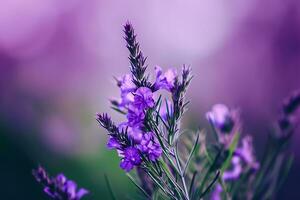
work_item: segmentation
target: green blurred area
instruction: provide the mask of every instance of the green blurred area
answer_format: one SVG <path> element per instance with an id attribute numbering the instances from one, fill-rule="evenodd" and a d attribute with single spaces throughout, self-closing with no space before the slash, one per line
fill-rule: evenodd
<path id="1" fill-rule="evenodd" d="M 104 177 L 105 173 L 108 176 L 116 196 L 120 199 L 127 197 L 130 199 L 130 195 L 136 193 L 136 190 L 125 174 L 119 167 L 119 159 L 116 153 L 105 150 L 103 144 L 99 144 L 99 153 L 69 157 L 52 153 L 33 139 L 28 140 L 22 133 L 33 130 L 19 130 L 19 126 L 13 126 L 4 120 L 0 120 L 0 176 L 2 181 L 0 186 L 1 190 L 1 199 L 7 200 L 22 199 L 33 199 L 37 200 L 48 199 L 46 195 L 42 192 L 42 188 L 35 180 L 31 174 L 31 170 L 40 164 L 46 168 L 51 175 L 55 175 L 62 172 L 70 179 L 75 180 L 79 186 L 88 189 L 91 193 L 83 199 L 103 199 L 107 200 L 111 199 Z"/>

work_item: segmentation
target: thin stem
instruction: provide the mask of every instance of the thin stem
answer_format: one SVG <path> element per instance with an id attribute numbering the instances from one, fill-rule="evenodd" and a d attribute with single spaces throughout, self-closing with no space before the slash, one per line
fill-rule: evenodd
<path id="1" fill-rule="evenodd" d="M 179 160 L 177 151 L 175 149 L 175 157 L 177 166 L 180 173 L 180 177 L 184 188 L 184 190 L 187 200 L 190 200 L 189 195 L 189 194 L 186 184 L 185 178 L 182 170 L 181 165 Z M 177 149 L 177 144 L 175 148 Z"/>

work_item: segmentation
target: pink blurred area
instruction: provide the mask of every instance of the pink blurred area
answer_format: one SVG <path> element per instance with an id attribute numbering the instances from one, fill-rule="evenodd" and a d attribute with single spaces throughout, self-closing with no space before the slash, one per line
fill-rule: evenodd
<path id="1" fill-rule="evenodd" d="M 242 108 L 246 130 L 259 137 L 265 137 L 269 125 L 276 117 L 281 100 L 293 90 L 300 87 L 300 3 L 296 0 L 242 0 L 219 1 L 215 0 L 191 1 L 170 0 L 166 1 L 156 0 L 150 1 L 130 0 L 126 1 L 76 0 L 63 1 L 55 0 L 1 0 L 0 5 L 0 82 L 1 95 L 0 104 L 1 117 L 13 124 L 18 122 L 18 126 L 30 127 L 37 131 L 20 133 L 24 137 L 37 136 L 41 144 L 45 144 L 49 149 L 62 154 L 69 154 L 98 151 L 98 145 L 105 142 L 104 132 L 98 128 L 93 116 L 97 112 L 110 112 L 108 99 L 119 94 L 112 77 L 128 72 L 127 52 L 123 38 L 122 25 L 128 20 L 135 26 L 143 51 L 148 57 L 149 71 L 153 72 L 155 64 L 165 67 L 179 67 L 183 64 L 191 65 L 195 76 L 189 92 L 192 102 L 191 107 L 199 122 L 204 119 L 204 114 L 214 103 L 226 103 L 230 106 Z M 294 146 L 300 145 L 300 135 L 295 137 Z"/>

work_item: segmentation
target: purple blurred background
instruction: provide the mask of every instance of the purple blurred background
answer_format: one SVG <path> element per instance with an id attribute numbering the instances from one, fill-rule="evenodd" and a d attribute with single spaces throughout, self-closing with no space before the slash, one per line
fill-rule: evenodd
<path id="1" fill-rule="evenodd" d="M 179 67 L 183 64 L 191 65 L 195 76 L 188 94 L 191 99 L 191 114 L 196 122 L 202 125 L 206 123 L 204 117 L 205 112 L 215 103 L 224 103 L 241 109 L 245 133 L 254 135 L 258 151 L 262 149 L 268 132 L 277 116 L 282 99 L 300 86 L 300 2 L 296 0 L 240 0 L 220 1 L 215 0 L 191 1 L 161 1 L 157 0 L 147 1 L 129 0 L 125 1 L 77 0 L 64 1 L 54 0 L 1 0 L 0 5 L 0 111 L 1 135 L 12 145 L 12 149 L 18 148 L 32 163 L 45 162 L 48 167 L 54 169 L 59 162 L 55 158 L 66 158 L 82 162 L 82 168 L 103 171 L 105 167 L 101 159 L 107 154 L 104 146 L 106 138 L 103 130 L 98 127 L 93 115 L 97 112 L 110 112 L 108 99 L 119 94 L 112 77 L 128 72 L 127 50 L 123 38 L 122 26 L 128 19 L 135 26 L 143 51 L 148 57 L 149 71 L 154 71 L 154 65 L 165 67 Z M 287 197 L 300 198 L 300 194 L 295 189 L 295 184 L 300 177 L 296 169 L 300 164 L 300 135 L 296 134 L 292 143 L 292 149 L 296 157 L 296 162 L 286 185 L 281 192 L 279 200 Z M 4 170 L 16 170 L 8 163 Z M 97 163 L 89 162 L 96 158 Z M 116 120 L 119 115 L 112 115 Z"/>

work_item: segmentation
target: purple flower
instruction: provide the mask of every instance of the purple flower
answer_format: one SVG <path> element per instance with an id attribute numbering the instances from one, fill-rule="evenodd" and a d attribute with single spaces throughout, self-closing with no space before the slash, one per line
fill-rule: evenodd
<path id="1" fill-rule="evenodd" d="M 212 107 L 212 111 L 208 112 L 206 115 L 207 119 L 217 128 L 222 132 L 227 133 L 229 133 L 232 129 L 234 125 L 234 122 L 231 111 L 225 105 L 221 104 L 217 104 Z"/>
<path id="2" fill-rule="evenodd" d="M 142 87 L 138 88 L 134 95 L 134 100 L 133 105 L 138 109 L 144 110 L 145 109 L 154 107 L 155 103 L 153 98 L 153 94 L 151 90 L 152 89 L 150 89 L 146 87 Z"/>
<path id="3" fill-rule="evenodd" d="M 121 108 L 125 107 L 125 108 L 129 105 L 134 101 L 134 97 L 133 93 L 121 93 L 121 101 L 120 101 L 118 106 Z"/>
<path id="4" fill-rule="evenodd" d="M 68 179 L 62 174 L 59 174 L 54 180 L 57 190 L 58 191 L 52 194 L 54 196 L 60 197 L 59 196 L 63 197 L 61 199 L 67 198 L 65 199 L 69 200 L 78 200 L 88 193 L 88 191 L 82 188 L 77 191 L 77 185 L 74 181 L 70 180 L 66 180 Z M 59 199 L 61 198 L 57 198 Z"/>
<path id="5" fill-rule="evenodd" d="M 134 95 L 132 93 L 136 90 L 136 86 L 133 84 L 131 75 L 129 74 L 127 74 L 117 80 L 118 82 L 118 86 L 120 87 L 121 93 L 121 101 L 119 102 L 119 106 L 121 107 L 125 107 L 127 106 L 134 101 Z"/>
<path id="6" fill-rule="evenodd" d="M 239 130 L 241 126 L 239 119 L 239 112 L 236 110 L 231 110 L 224 105 L 222 104 L 217 104 L 213 106 L 211 111 L 206 114 L 206 116 L 208 120 L 212 125 L 215 129 L 217 133 L 219 142 L 224 145 L 227 149 L 230 145 L 235 135 Z"/>
<path id="7" fill-rule="evenodd" d="M 156 76 L 156 80 L 154 85 L 154 89 L 157 90 L 161 89 L 165 89 L 169 91 L 171 91 L 174 86 L 174 82 L 176 77 L 177 77 L 177 73 L 175 69 L 168 69 L 163 75 L 161 67 L 157 66 L 155 68 Z"/>
<path id="8" fill-rule="evenodd" d="M 222 195 L 223 190 L 221 185 L 219 184 L 218 183 L 215 187 L 214 191 L 213 191 L 211 196 L 211 200 L 222 200 L 221 193 Z"/>
<path id="9" fill-rule="evenodd" d="M 138 143 L 142 140 L 143 134 L 143 133 L 140 128 L 141 127 L 129 127 L 127 133 L 130 138 L 134 139 L 134 141 Z"/>
<path id="10" fill-rule="evenodd" d="M 121 92 L 121 93 L 125 93 L 134 92 L 136 88 L 136 87 L 132 81 L 132 78 L 130 74 L 127 74 L 123 75 L 120 79 L 119 77 L 117 81 L 118 83 L 119 88 L 120 86 Z"/>
<path id="11" fill-rule="evenodd" d="M 227 181 L 231 181 L 238 180 L 245 169 L 243 166 L 246 166 L 255 172 L 255 171 L 259 169 L 259 164 L 256 160 L 254 155 L 252 141 L 252 137 L 250 136 L 245 136 L 242 140 L 242 146 L 236 149 L 232 158 L 231 163 L 232 165 L 230 170 L 228 170 L 224 171 L 222 178 L 225 182 Z M 223 190 L 220 184 L 217 184 L 212 195 L 212 200 L 221 200 L 221 194 Z"/>
<path id="12" fill-rule="evenodd" d="M 44 187 L 44 191 L 47 195 L 53 199 L 58 200 L 79 200 L 85 195 L 89 193 L 86 189 L 80 188 L 77 192 L 77 185 L 74 181 L 70 180 L 69 180 L 62 174 L 57 175 L 55 178 L 49 178 L 49 177 L 46 171 L 40 166 L 37 170 L 33 170 L 33 174 L 38 182 L 42 184 Z"/>
<path id="13" fill-rule="evenodd" d="M 64 188 L 67 194 L 68 194 L 68 198 L 71 200 L 77 200 L 81 199 L 84 195 L 88 194 L 88 191 L 82 188 L 80 188 L 77 192 L 77 185 L 74 181 L 68 180 L 65 184 Z"/>
<path id="14" fill-rule="evenodd" d="M 135 142 L 139 143 L 141 140 L 143 136 L 143 133 L 141 129 L 140 130 L 140 126 L 133 126 L 135 127 L 128 126 L 128 123 L 124 122 L 119 125 L 119 131 L 127 132 L 127 134 L 130 138 L 134 139 Z"/>
<path id="15" fill-rule="evenodd" d="M 254 170 L 258 170 L 259 168 L 259 164 L 256 160 L 254 155 L 254 151 L 252 141 L 252 137 L 248 135 L 249 136 L 245 136 L 242 140 L 242 146 L 236 149 L 234 153 L 236 155 L 240 157 L 245 163 L 247 165 L 252 169 Z"/>
<path id="16" fill-rule="evenodd" d="M 51 181 L 47 173 L 43 167 L 39 166 L 38 169 L 32 171 L 33 176 L 34 176 L 37 181 L 38 182 L 44 185 L 50 185 L 51 183 Z"/>
<path id="17" fill-rule="evenodd" d="M 129 126 L 134 127 L 138 127 L 142 126 L 144 118 L 145 118 L 144 110 L 139 109 L 136 107 L 134 107 L 133 105 L 129 107 L 127 115 L 128 123 Z"/>
<path id="18" fill-rule="evenodd" d="M 134 166 L 137 166 L 141 164 L 142 160 L 139 153 L 138 149 L 137 149 L 134 147 L 129 147 L 125 149 L 122 154 L 124 156 L 120 164 L 120 167 L 126 171 L 127 172 L 128 172 L 133 169 Z"/>
<path id="19" fill-rule="evenodd" d="M 171 101 L 167 100 L 167 103 L 163 103 L 160 109 L 159 113 L 163 120 L 167 121 L 168 119 L 168 115 L 169 113 L 170 117 L 172 116 L 174 111 L 173 110 L 173 105 Z"/>
<path id="20" fill-rule="evenodd" d="M 241 159 L 237 156 L 233 156 L 231 161 L 232 165 L 232 169 L 230 170 L 224 171 L 223 176 L 223 180 L 225 181 L 238 179 L 239 178 L 241 173 L 242 173 L 243 168 L 242 167 Z"/>
<path id="21" fill-rule="evenodd" d="M 160 145 L 156 139 L 155 141 L 155 139 L 152 132 L 149 132 L 144 134 L 142 139 L 138 145 L 137 146 L 138 149 L 142 152 L 146 154 L 150 160 L 154 161 L 158 159 L 161 155 L 162 154 L 162 150 Z"/>
<path id="22" fill-rule="evenodd" d="M 121 147 L 121 146 L 117 139 L 113 137 L 110 136 L 110 137 L 107 144 L 107 148 L 110 149 L 117 149 Z"/>

